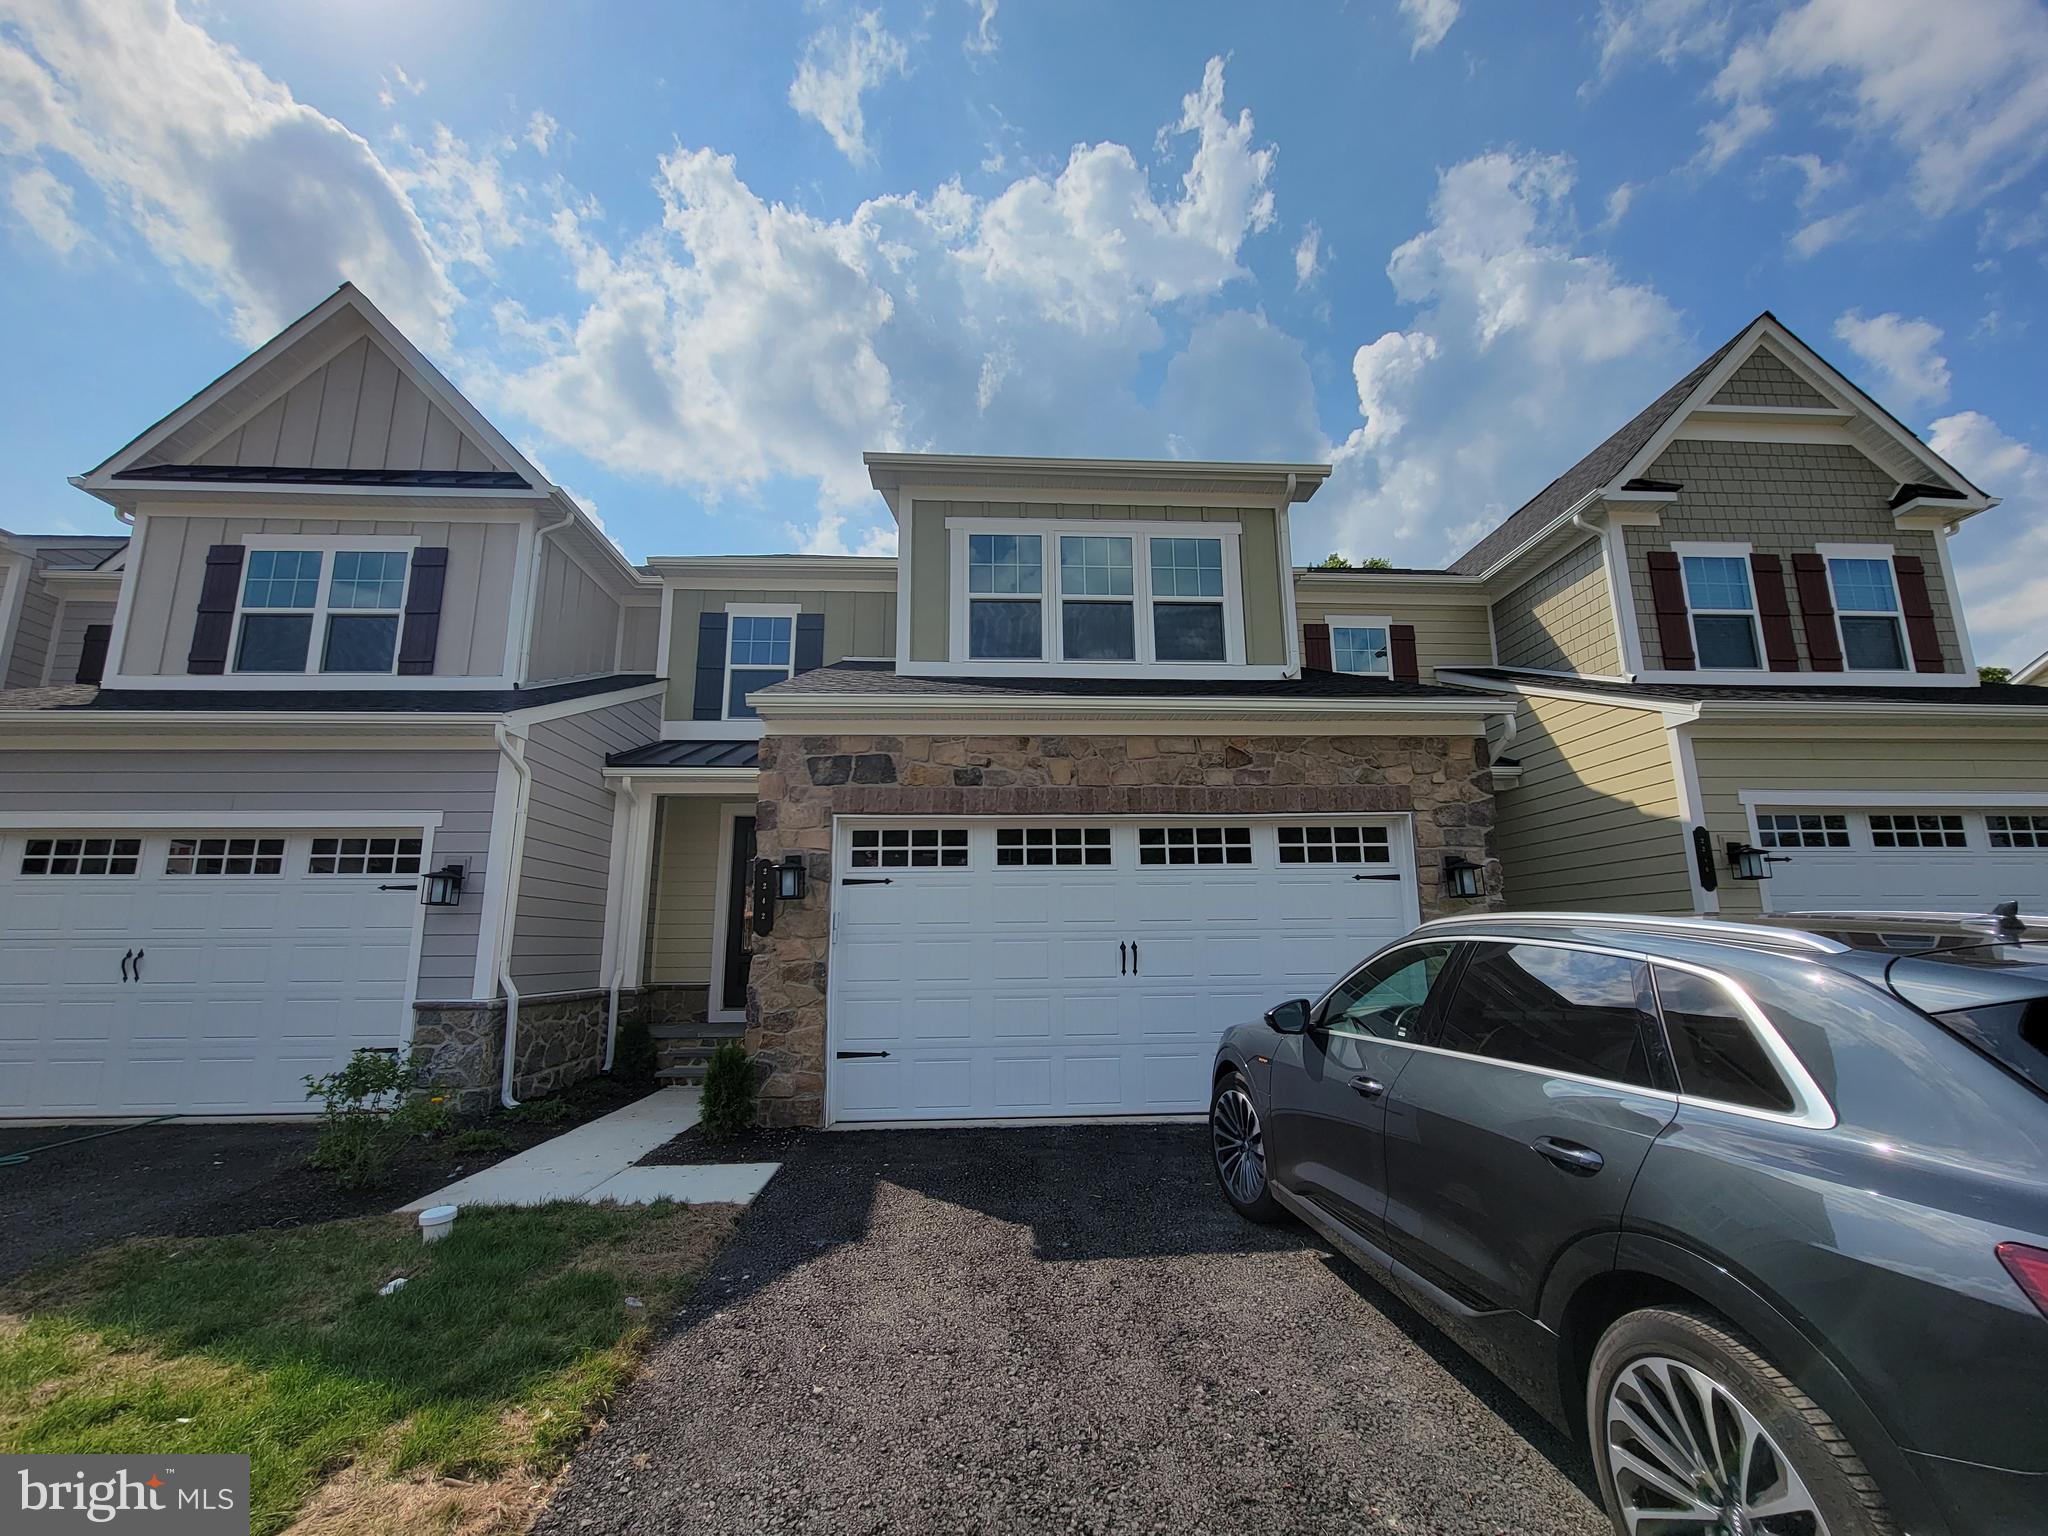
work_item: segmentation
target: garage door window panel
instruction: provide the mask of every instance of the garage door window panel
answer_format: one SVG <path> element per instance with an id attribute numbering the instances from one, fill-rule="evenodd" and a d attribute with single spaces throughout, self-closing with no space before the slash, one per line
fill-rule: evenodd
<path id="1" fill-rule="evenodd" d="M 1064 867 L 1107 867 L 1113 864 L 1112 835 L 1108 827 L 1029 827 L 997 827 L 995 834 L 995 863 L 999 868 Z"/>
<path id="2" fill-rule="evenodd" d="M 354 876 L 369 875 L 411 875 L 420 873 L 423 841 L 418 837 L 349 835 L 330 837 L 315 837 L 312 841 L 308 872 L 314 875 Z"/>
<path id="3" fill-rule="evenodd" d="M 1388 864 L 1392 858 L 1388 829 L 1380 826 L 1334 825 L 1282 825 L 1276 829 L 1279 862 L 1284 865 L 1303 864 Z"/>
<path id="4" fill-rule="evenodd" d="M 1648 1043 L 1655 1007 L 1646 966 L 1625 957 L 1562 947 L 1481 943 L 1473 945 L 1450 1004 L 1440 1015 L 1433 1042 L 1440 1048 L 1481 1058 L 1637 1087 L 1654 1086 Z"/>
<path id="5" fill-rule="evenodd" d="M 1989 844 L 1996 849 L 2033 850 L 2048 849 L 2048 815 L 2028 814 L 1991 813 L 1985 817 Z"/>
<path id="6" fill-rule="evenodd" d="M 1417 1038 L 1424 1008 L 1454 948 L 1448 943 L 1407 946 L 1368 963 L 1336 987 L 1323 1004 L 1322 1021 L 1325 1028 L 1352 1031 L 1386 1039 L 1409 1040 Z"/>
<path id="7" fill-rule="evenodd" d="M 1748 1018 L 1724 984 L 1700 974 L 1659 966 L 1652 968 L 1665 1031 L 1677 1071 L 1680 1091 L 1691 1097 L 1765 1111 L 1790 1114 L 1797 1108 L 1795 1099 Z"/>
<path id="8" fill-rule="evenodd" d="M 970 863 L 969 834 L 964 828 L 857 828 L 850 835 L 850 865 L 857 869 L 967 868 Z"/>
<path id="9" fill-rule="evenodd" d="M 1769 849 L 1846 849 L 1852 845 L 1846 814 L 1797 812 L 1793 813 L 1762 813 L 1757 817 L 1759 846 Z"/>
<path id="10" fill-rule="evenodd" d="M 1139 827 L 1138 832 L 1138 860 L 1141 867 L 1195 867 L 1250 866 L 1253 860 L 1250 828 L 1241 826 L 1175 826 L 1171 827 Z"/>
<path id="11" fill-rule="evenodd" d="M 274 876 L 284 873 L 285 839 L 269 837 L 217 837 L 190 836 L 171 838 L 165 864 L 167 876 Z"/>
<path id="12" fill-rule="evenodd" d="M 18 872 L 25 877 L 134 877 L 139 871 L 141 841 L 137 838 L 105 837 L 28 838 Z"/>
<path id="13" fill-rule="evenodd" d="M 1961 849 L 1969 846 L 1963 815 L 1950 813 L 1873 813 L 1868 817 L 1872 846 L 1882 849 Z"/>

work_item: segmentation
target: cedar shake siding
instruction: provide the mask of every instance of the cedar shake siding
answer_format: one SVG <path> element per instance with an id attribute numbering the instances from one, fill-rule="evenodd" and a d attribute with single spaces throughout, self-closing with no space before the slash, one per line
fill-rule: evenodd
<path id="1" fill-rule="evenodd" d="M 1739 442 L 1682 439 L 1673 441 L 1648 470 L 1647 478 L 1681 484 L 1676 502 L 1660 506 L 1660 526 L 1624 529 L 1630 578 L 1648 669 L 1662 669 L 1649 554 L 1685 541 L 1748 543 L 1754 552 L 1779 556 L 1792 613 L 1792 638 L 1801 671 L 1829 670 L 1816 664 L 1815 645 L 1833 646 L 1833 625 L 1815 612 L 1799 579 L 1797 556 L 1813 556 L 1819 544 L 1864 542 L 1890 546 L 1896 555 L 1920 559 L 1927 587 L 1932 628 L 1946 672 L 1961 673 L 1962 663 L 1951 598 L 1943 582 L 1937 533 L 1896 528 L 1889 502 L 1897 484 L 1891 474 L 1848 445 Z M 1500 661 L 1511 665 L 1504 635 Z"/>
<path id="2" fill-rule="evenodd" d="M 1714 396 L 1711 403 L 1722 406 L 1778 408 L 1827 408 L 1833 404 L 1807 383 L 1786 363 L 1766 346 L 1759 346 Z"/>
<path id="3" fill-rule="evenodd" d="M 1499 665 L 1609 676 L 1622 671 L 1616 644 L 1614 617 L 1598 538 L 1586 541 L 1522 583 L 1493 605 L 1492 616 Z"/>

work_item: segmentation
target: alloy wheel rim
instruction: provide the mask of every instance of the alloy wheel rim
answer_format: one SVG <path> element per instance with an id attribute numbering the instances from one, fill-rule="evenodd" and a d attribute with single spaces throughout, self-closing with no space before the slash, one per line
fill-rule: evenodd
<path id="1" fill-rule="evenodd" d="M 1630 1536 L 1828 1536 L 1828 1526 L 1798 1472 L 1759 1421 L 1724 1384 L 1691 1365 L 1666 1357 L 1646 1357 L 1628 1364 L 1609 1390 L 1605 1411 L 1605 1440 L 1609 1470 Z"/>
<path id="2" fill-rule="evenodd" d="M 1227 1189 L 1242 1203 L 1252 1203 L 1264 1192 L 1265 1176 L 1262 1132 L 1255 1108 L 1244 1090 L 1232 1087 L 1217 1097 L 1211 1110 L 1212 1140 L 1218 1170 Z"/>

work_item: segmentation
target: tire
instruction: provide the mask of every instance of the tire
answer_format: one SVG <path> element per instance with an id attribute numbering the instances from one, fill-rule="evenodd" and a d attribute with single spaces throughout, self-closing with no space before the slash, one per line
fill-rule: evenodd
<path id="1" fill-rule="evenodd" d="M 1286 1213 L 1271 1194 L 1264 1152 L 1263 1128 L 1248 1081 L 1233 1070 L 1219 1078 L 1213 1091 L 1210 1118 L 1212 1165 L 1227 1201 L 1243 1216 L 1257 1223 L 1270 1224 L 1284 1220 Z"/>
<path id="2" fill-rule="evenodd" d="M 1875 1481 L 1831 1418 L 1741 1335 L 1710 1312 L 1675 1307 L 1643 1309 L 1623 1316 L 1605 1332 L 1593 1353 L 1587 1386 L 1586 1422 L 1603 1501 L 1618 1534 L 1628 1536 L 1628 1508 L 1702 1509 L 1701 1534 L 1736 1528 L 1760 1536 L 1816 1536 L 1824 1528 L 1827 1536 L 1895 1536 L 1896 1530 Z M 1733 1447 L 1750 1446 L 1746 1524 L 1716 1524 L 1736 1493 L 1724 1468 L 1740 1465 Z M 1653 1440 L 1674 1408 L 1684 1413 L 1692 1432 Z M 1649 1523 L 1645 1529 L 1692 1531 L 1692 1525 Z M 1686 1477 L 1644 1476 L 1693 1470 L 1688 1493 Z M 1722 1458 L 1713 1451 L 1715 1439 L 1731 1453 Z M 1704 1456 L 1687 1455 L 1704 1441 L 1708 1448 Z M 1694 1500 L 1682 1505 L 1670 1488 Z"/>

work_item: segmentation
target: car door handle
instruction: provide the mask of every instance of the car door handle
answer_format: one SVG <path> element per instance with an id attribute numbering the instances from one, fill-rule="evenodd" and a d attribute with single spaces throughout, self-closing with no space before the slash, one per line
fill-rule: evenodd
<path id="1" fill-rule="evenodd" d="M 1377 1099 L 1386 1093 L 1386 1084 L 1368 1075 L 1360 1075 L 1350 1079 L 1349 1087 L 1368 1099 Z"/>
<path id="2" fill-rule="evenodd" d="M 130 980 L 129 967 L 134 953 L 132 949 L 125 951 L 120 963 L 122 977 L 125 984 Z"/>
<path id="3" fill-rule="evenodd" d="M 1589 1177 L 1599 1172 L 1604 1166 L 1604 1156 L 1595 1149 L 1556 1138 L 1546 1136 L 1535 1139 L 1530 1145 L 1533 1150 L 1567 1172 L 1583 1177 Z"/>

